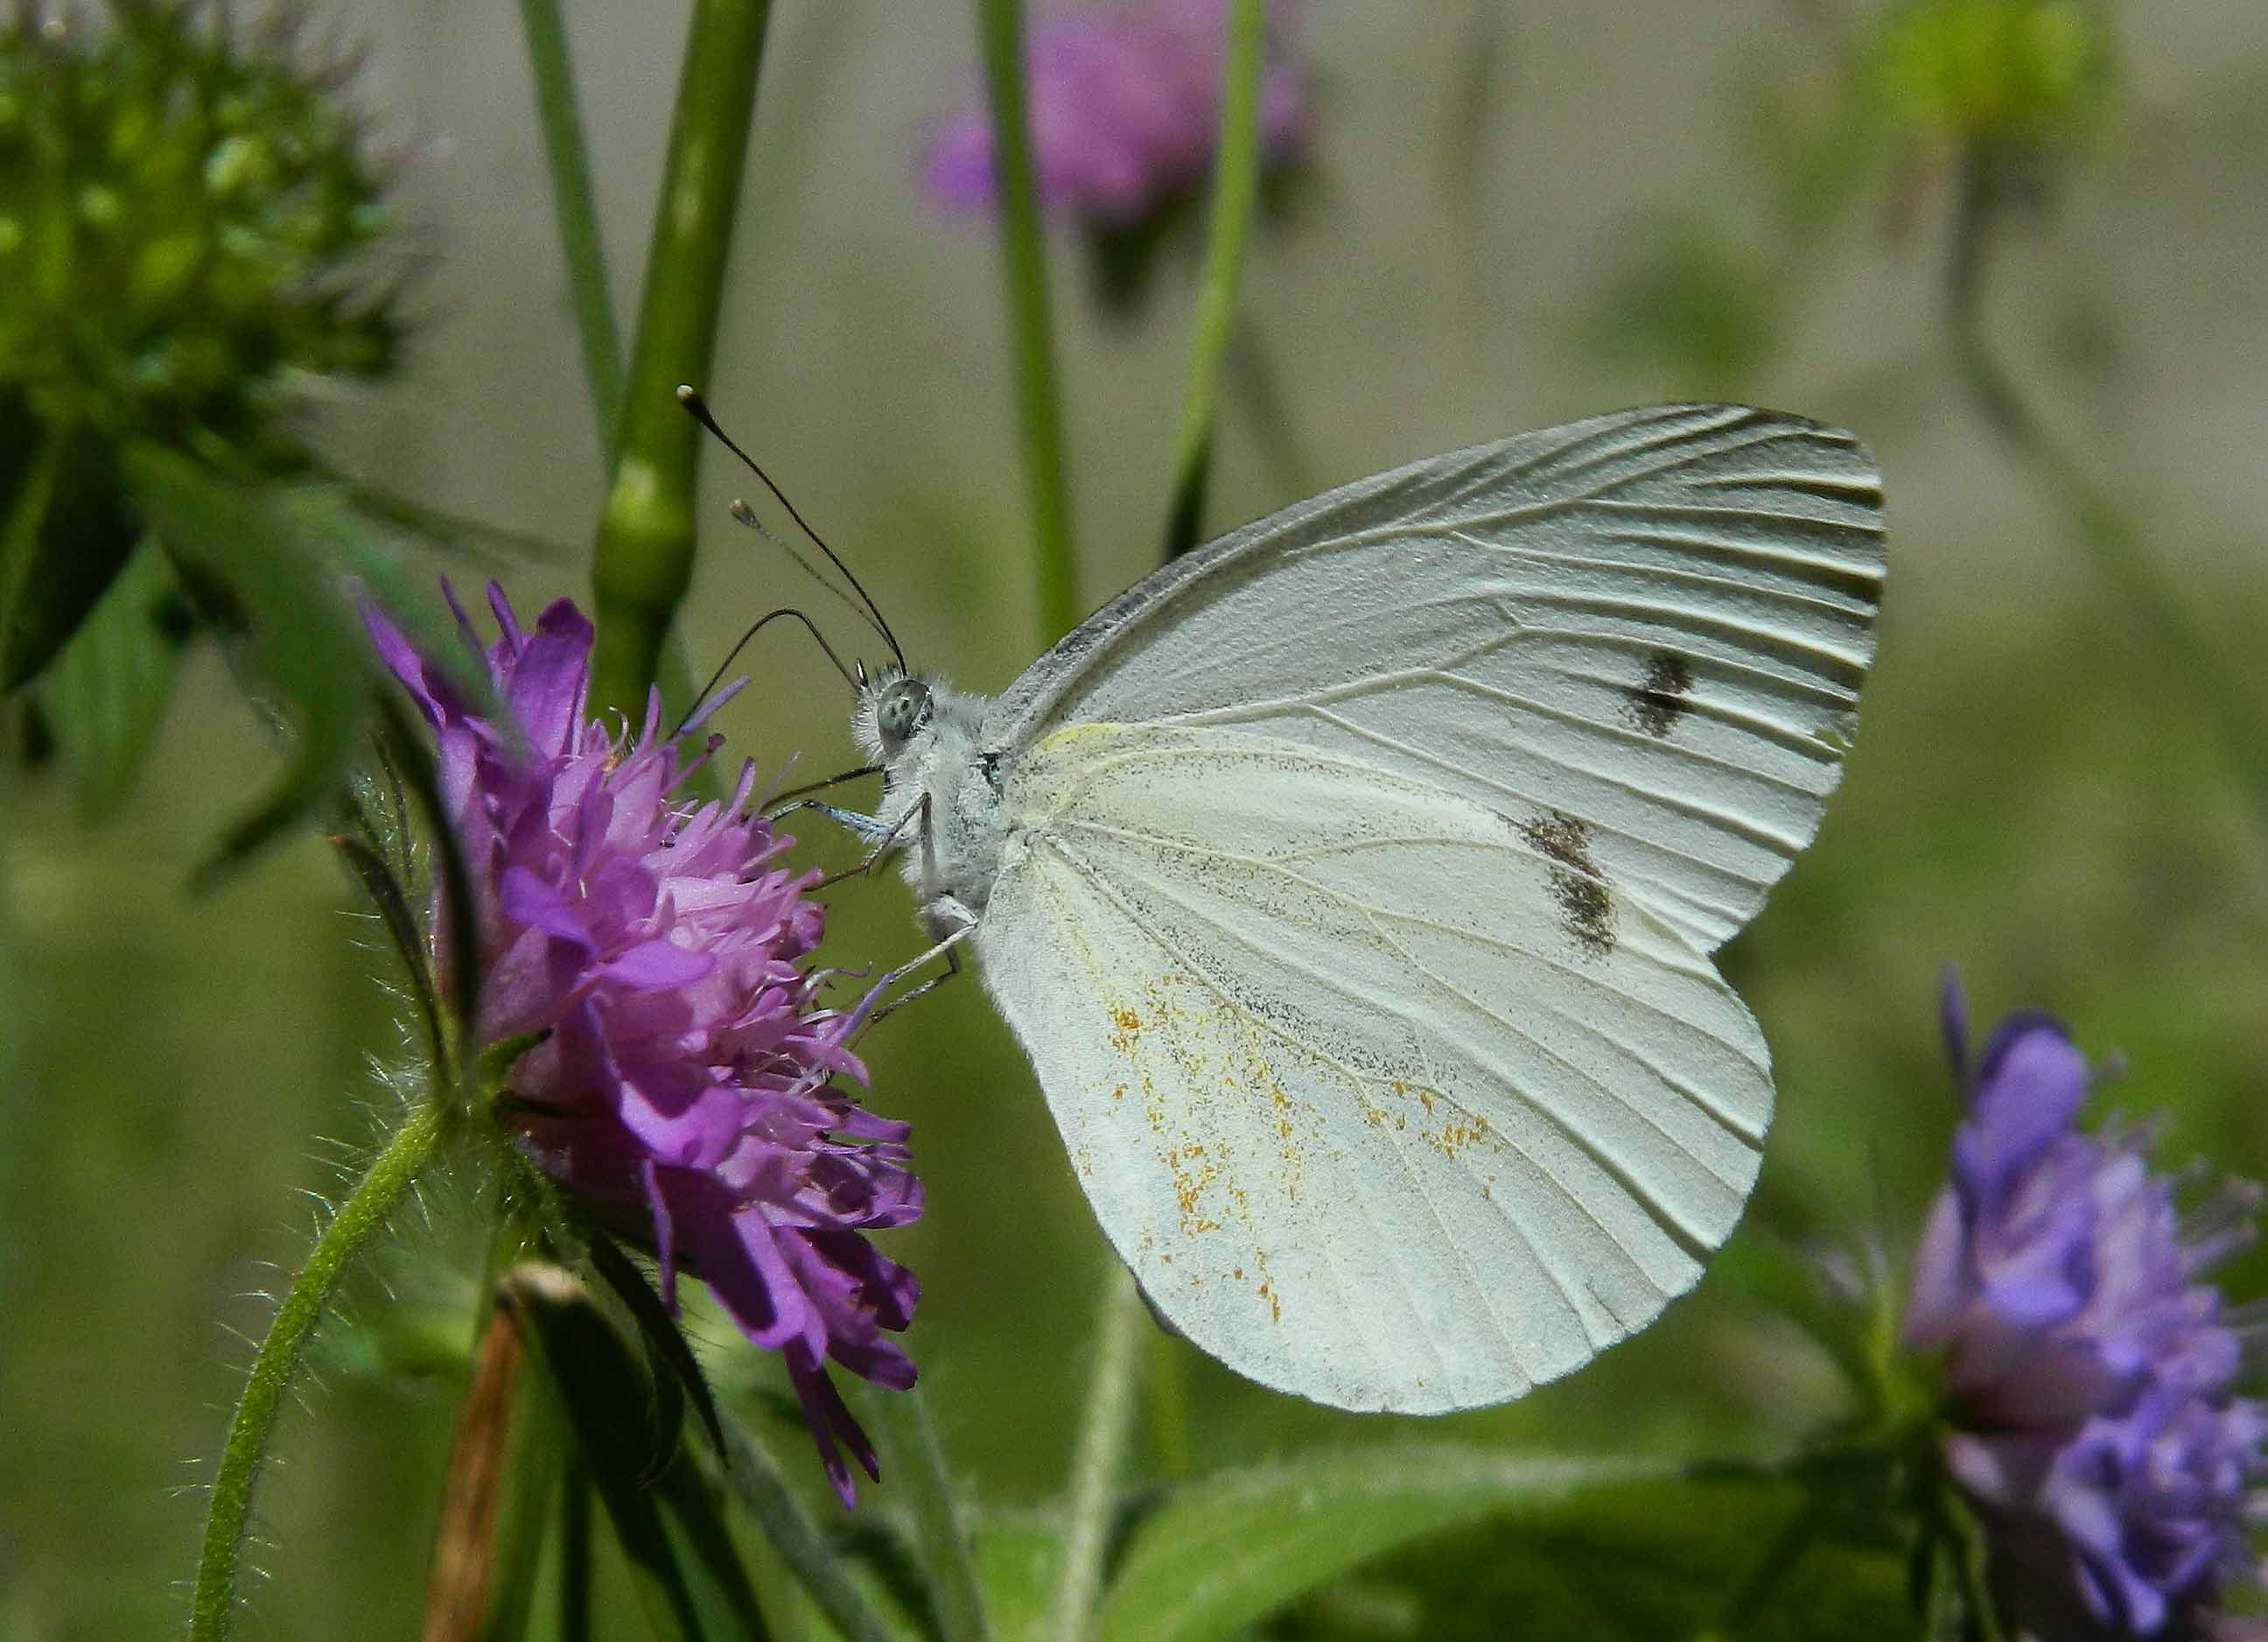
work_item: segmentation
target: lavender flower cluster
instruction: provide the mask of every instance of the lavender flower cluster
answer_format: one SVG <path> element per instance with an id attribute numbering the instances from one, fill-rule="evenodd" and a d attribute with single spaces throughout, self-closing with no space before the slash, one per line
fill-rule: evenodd
<path id="1" fill-rule="evenodd" d="M 908 1126 L 873 1117 L 832 1080 L 865 1076 L 849 1045 L 864 1016 L 820 1007 L 821 973 L 800 966 L 821 936 L 823 910 L 804 898 L 814 879 L 778 864 L 790 843 L 753 810 L 755 767 L 744 766 L 729 803 L 688 802 L 685 781 L 718 744 L 681 765 L 675 736 L 661 735 L 658 692 L 637 736 L 610 732 L 585 716 L 593 628 L 570 600 L 554 602 L 526 632 L 498 588 L 489 598 L 503 637 L 483 653 L 504 721 L 483 718 L 383 614 L 365 613 L 376 647 L 438 732 L 442 792 L 472 871 L 487 973 L 479 1000 L 479 1036 L 486 1044 L 543 1034 L 512 1067 L 499 1105 L 528 1154 L 598 1217 L 654 1250 L 672 1310 L 681 1271 L 703 1278 L 750 1341 L 782 1354 L 836 1489 L 848 1503 L 854 1490 L 838 1442 L 876 1476 L 874 1452 L 825 1372 L 828 1360 L 895 1390 L 914 1384 L 915 1365 L 885 1334 L 908 1328 L 919 1294 L 913 1275 L 873 1250 L 864 1233 L 917 1219 L 923 1192 L 909 1165 Z M 469 647 L 480 648 L 469 620 L 451 595 Z"/>
<path id="2" fill-rule="evenodd" d="M 1903 1329 L 1908 1349 L 1941 1354 L 1950 1430 L 1941 1446 L 1948 1471 L 1985 1513 L 2010 1607 L 2043 1635 L 2158 1635 L 2176 1623 L 2203 1624 L 2198 1609 L 2222 1589 L 2256 1578 L 2246 1532 L 2249 1499 L 2268 1468 L 2268 1405 L 2236 1393 L 2260 1320 L 2230 1309 L 2201 1274 L 2250 1238 L 2258 1188 L 2230 1182 L 2199 1211 L 2184 1216 L 2176 1202 L 2183 1180 L 2151 1170 L 2149 1131 L 2127 1126 L 2087 1135 L 2073 1127 L 2094 1079 L 2063 1024 L 2043 1014 L 2015 1014 L 1998 1026 L 1970 1075 L 1965 1009 L 1949 980 L 1944 1010 L 1948 1045 L 1973 1093 L 1970 1114 L 1955 1136 L 1951 1169 L 1918 1249 Z"/>

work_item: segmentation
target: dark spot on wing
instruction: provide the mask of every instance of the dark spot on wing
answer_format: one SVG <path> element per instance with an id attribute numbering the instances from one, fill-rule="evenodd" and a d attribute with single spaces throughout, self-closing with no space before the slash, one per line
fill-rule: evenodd
<path id="1" fill-rule="evenodd" d="M 1579 818 L 1554 810 L 1519 825 L 1523 839 L 1550 862 L 1551 891 L 1566 932 L 1580 947 L 1598 957 L 1612 952 L 1616 944 L 1613 898 L 1608 884 L 1588 851 L 1588 825 Z"/>
<path id="2" fill-rule="evenodd" d="M 1631 691 L 1630 705 L 1632 716 L 1640 729 L 1659 739 L 1668 737 L 1687 708 L 1687 698 L 1692 688 L 1693 677 L 1690 663 L 1682 656 L 1666 651 L 1655 653 L 1649 660 L 1644 679 Z"/>

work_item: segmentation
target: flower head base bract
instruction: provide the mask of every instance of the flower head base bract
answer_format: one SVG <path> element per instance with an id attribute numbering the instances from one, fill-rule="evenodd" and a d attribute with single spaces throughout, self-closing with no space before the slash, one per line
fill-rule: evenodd
<path id="1" fill-rule="evenodd" d="M 2093 1084 L 2087 1061 L 2051 1017 L 2022 1012 L 2000 1023 L 1973 1072 L 1970 1113 L 1955 1135 L 1951 1167 L 1917 1254 L 1902 1335 L 1908 1350 L 1941 1354 L 1948 1434 L 1941 1446 L 1948 1470 L 1985 1514 L 1999 1586 L 2042 1634 L 2158 1635 L 2231 1584 L 2254 1577 L 2245 1527 L 2268 1464 L 2268 1406 L 2238 1394 L 2255 1326 L 2199 1276 L 2250 1238 L 2257 1189 L 2232 1182 L 2200 1210 L 2184 1216 L 2176 1200 L 2183 1180 L 2152 1171 L 2146 1128 L 2079 1132 L 2073 1122 Z M 1949 979 L 1945 1015 L 1953 1056 L 1967 1078 L 1965 1011 Z"/>
<path id="2" fill-rule="evenodd" d="M 874 1476 L 874 1452 L 826 1374 L 827 1359 L 885 1387 L 909 1388 L 915 1365 L 885 1334 L 909 1327 L 919 1291 L 913 1275 L 873 1250 L 864 1233 L 918 1218 L 923 1192 L 909 1165 L 908 1126 L 872 1116 L 835 1083 L 865 1076 L 847 1044 L 865 1016 L 821 1007 L 821 973 L 803 966 L 821 936 L 822 909 L 804 898 L 815 875 L 792 873 L 780 861 L 790 842 L 751 809 L 755 769 L 745 766 L 729 804 L 686 798 L 685 778 L 718 743 L 682 765 L 675 738 L 661 735 L 658 692 L 638 734 L 611 733 L 585 716 L 593 628 L 571 601 L 554 602 L 526 631 L 493 586 L 490 600 L 503 636 L 484 655 L 505 722 L 481 717 L 381 613 L 365 612 L 377 647 L 438 733 L 440 783 L 473 878 L 486 972 L 478 1017 L 483 1043 L 545 1034 L 512 1064 L 497 1107 L 526 1152 L 596 1217 L 652 1247 L 672 1307 L 680 1271 L 701 1277 L 751 1342 L 782 1353 L 837 1492 L 855 1497 L 838 1440 Z"/>
<path id="3" fill-rule="evenodd" d="M 1123 300 L 1138 295 L 1160 239 L 1202 195 L 1220 134 L 1226 0 L 1125 0 L 1060 13 L 1037 25 L 1026 42 L 1027 114 L 1040 205 L 1047 213 L 1076 220 L 1089 236 L 1106 296 Z M 1259 108 L 1262 176 L 1268 199 L 1278 202 L 1306 154 L 1312 121 L 1311 90 L 1284 51 L 1290 7 L 1273 4 Z M 990 212 L 997 204 L 999 186 L 990 116 L 981 105 L 948 115 L 932 132 L 926 164 L 925 191 L 948 210 Z"/>

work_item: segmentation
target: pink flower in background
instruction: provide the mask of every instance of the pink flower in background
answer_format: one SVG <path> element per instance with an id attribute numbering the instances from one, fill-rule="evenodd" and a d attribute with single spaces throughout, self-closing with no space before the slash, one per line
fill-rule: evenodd
<path id="1" fill-rule="evenodd" d="M 1131 229 L 1203 189 L 1219 137 L 1226 8 L 1225 0 L 1142 0 L 1064 12 L 1036 26 L 1027 40 L 1027 115 L 1042 209 L 1106 230 Z M 998 185 L 990 115 L 981 103 L 943 121 L 930 144 L 925 181 L 931 197 L 951 208 L 988 211 L 996 203 Z M 1311 99 L 1305 79 L 1281 53 L 1287 7 L 1271 7 L 1271 41 L 1262 86 L 1261 131 L 1263 168 L 1280 170 L 1301 158 L 1308 134 Z"/>
<path id="2" fill-rule="evenodd" d="M 547 1033 L 512 1065 L 500 1107 L 531 1157 L 604 1220 L 652 1247 L 670 1306 L 681 1269 L 703 1279 L 751 1342 L 782 1353 L 837 1492 L 849 1503 L 855 1491 L 837 1442 L 877 1476 L 873 1450 L 827 1377 L 827 1359 L 894 1390 L 914 1384 L 915 1365 L 886 1335 L 909 1326 L 919 1292 L 913 1275 L 874 1251 L 863 1234 L 918 1218 L 923 1192 L 909 1165 L 908 1126 L 872 1116 L 835 1083 L 865 1076 L 847 1045 L 864 1015 L 820 1007 L 821 973 L 802 966 L 821 936 L 823 910 L 803 898 L 816 876 L 780 864 L 790 844 L 752 810 L 754 766 L 744 766 L 730 803 L 694 803 L 681 792 L 687 776 L 722 738 L 681 766 L 676 738 L 661 736 L 658 692 L 637 736 L 611 732 L 585 716 L 593 627 L 570 600 L 555 601 L 526 632 L 493 585 L 489 598 L 503 637 L 483 653 L 505 722 L 480 716 L 380 612 L 364 612 L 376 647 L 438 732 L 440 782 L 473 876 L 486 968 L 478 1022 L 483 1043 Z M 480 648 L 468 619 L 457 609 L 469 646 Z"/>

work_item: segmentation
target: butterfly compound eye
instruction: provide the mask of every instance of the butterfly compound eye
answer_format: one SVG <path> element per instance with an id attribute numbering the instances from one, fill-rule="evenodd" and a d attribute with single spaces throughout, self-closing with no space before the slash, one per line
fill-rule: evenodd
<path id="1" fill-rule="evenodd" d="M 928 688 L 918 681 L 908 679 L 891 686 L 877 707 L 877 727 L 886 741 L 895 745 L 905 742 L 915 733 L 927 714 L 930 703 Z"/>

